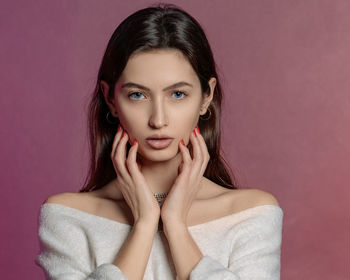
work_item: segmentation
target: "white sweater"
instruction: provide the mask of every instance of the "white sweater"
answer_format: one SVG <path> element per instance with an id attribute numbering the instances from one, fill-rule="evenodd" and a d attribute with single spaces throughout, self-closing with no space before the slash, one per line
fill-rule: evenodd
<path id="1" fill-rule="evenodd" d="M 189 232 L 203 254 L 202 258 L 193 269 L 190 275 L 190 280 L 222 280 L 226 279 L 235 280 L 262 279 L 275 280 L 280 279 L 280 255 L 283 211 L 278 205 L 263 205 L 254 207 L 204 223 L 188 227 Z M 46 203 L 41 205 L 39 217 L 39 238 L 42 252 L 35 258 L 35 263 L 43 268 L 47 279 L 72 280 L 85 279 L 118 280 L 127 280 L 127 278 L 118 267 L 112 264 L 118 252 L 131 231 L 132 226 L 66 206 L 53 203 Z M 177 279 L 176 273 L 166 237 L 162 231 L 158 231 L 155 236 L 143 280 L 164 280 Z"/>

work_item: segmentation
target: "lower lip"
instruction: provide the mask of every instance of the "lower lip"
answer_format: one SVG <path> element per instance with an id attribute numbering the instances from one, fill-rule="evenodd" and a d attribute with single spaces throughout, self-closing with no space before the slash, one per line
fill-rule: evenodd
<path id="1" fill-rule="evenodd" d="M 173 139 L 169 138 L 165 139 L 148 139 L 146 140 L 147 142 L 152 148 L 157 149 L 163 149 L 168 147 L 171 143 Z"/>

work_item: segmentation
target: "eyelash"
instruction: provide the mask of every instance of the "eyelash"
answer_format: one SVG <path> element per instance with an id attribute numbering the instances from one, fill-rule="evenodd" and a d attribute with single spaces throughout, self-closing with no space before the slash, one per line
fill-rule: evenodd
<path id="1" fill-rule="evenodd" d="M 182 93 L 182 96 L 184 97 L 180 98 L 174 98 L 180 100 L 185 98 L 187 95 L 185 92 L 181 91 L 177 91 L 179 90 L 172 92 L 172 94 L 177 93 Z M 137 100 L 140 98 L 133 99 L 135 98 L 131 98 L 131 96 L 138 93 L 143 95 L 143 93 L 139 92 L 130 92 L 132 93 L 128 94 L 128 97 L 131 99 Z"/>

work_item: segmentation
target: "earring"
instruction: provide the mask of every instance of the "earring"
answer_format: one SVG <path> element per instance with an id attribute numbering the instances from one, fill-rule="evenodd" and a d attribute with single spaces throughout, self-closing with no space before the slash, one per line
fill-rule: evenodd
<path id="1" fill-rule="evenodd" d="M 203 118 L 201 114 L 199 117 L 200 119 L 206 121 L 204 120 L 209 120 L 211 116 L 212 112 L 211 114 L 211 111 L 209 107 L 207 110 L 208 113 L 209 111 L 209 115 L 207 117 Z M 206 114 L 205 112 L 204 117 Z"/>
<path id="2" fill-rule="evenodd" d="M 112 113 L 109 111 L 108 110 L 106 117 L 108 123 L 111 124 L 115 124 L 119 122 L 117 121 L 113 122 L 109 119 L 109 115 Z M 116 121 L 118 118 L 115 118 Z"/>

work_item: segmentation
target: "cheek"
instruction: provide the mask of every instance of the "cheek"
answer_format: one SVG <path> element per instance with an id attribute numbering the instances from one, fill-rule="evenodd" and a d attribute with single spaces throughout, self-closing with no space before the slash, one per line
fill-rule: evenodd
<path id="1" fill-rule="evenodd" d="M 144 118 L 139 110 L 134 112 L 132 111 L 128 111 L 126 112 L 122 112 L 120 116 L 120 121 L 125 130 L 126 130 L 131 138 L 135 135 L 135 136 L 143 130 L 145 125 L 144 120 L 143 122 Z"/>
<path id="2" fill-rule="evenodd" d="M 180 114 L 179 113 L 175 114 L 174 113 L 173 124 L 176 127 L 178 132 L 181 132 L 182 136 L 186 138 L 189 137 L 189 136 L 193 129 L 197 126 L 199 112 L 198 114 L 192 110 L 188 110 L 186 111 L 185 111 Z"/>
<path id="3" fill-rule="evenodd" d="M 141 121 L 142 117 L 140 111 L 136 111 L 125 108 L 118 108 L 117 111 L 121 126 L 125 129 L 129 136 L 129 143 L 132 143 L 133 139 L 137 138 L 137 134 L 141 131 L 144 124 Z"/>
<path id="4" fill-rule="evenodd" d="M 137 128 L 142 126 L 142 122 L 140 121 L 144 119 L 143 112 L 144 114 L 143 110 L 140 110 L 140 108 L 136 106 L 128 106 L 127 102 L 123 99 L 125 97 L 119 96 L 117 94 L 116 104 L 117 104 L 116 108 L 118 115 L 121 124 L 131 137 L 133 134 L 133 132 L 137 132 L 139 128 Z"/>

